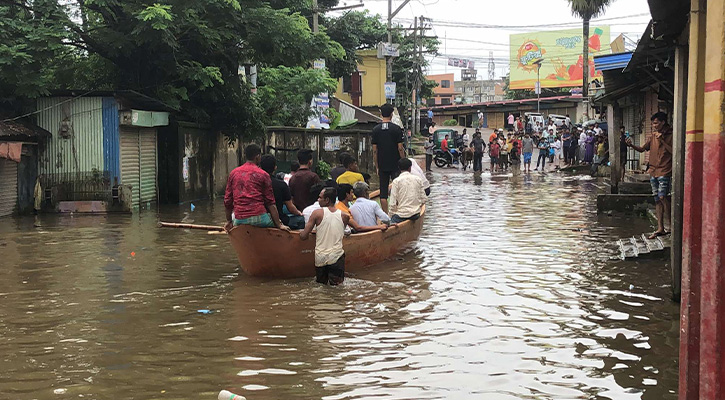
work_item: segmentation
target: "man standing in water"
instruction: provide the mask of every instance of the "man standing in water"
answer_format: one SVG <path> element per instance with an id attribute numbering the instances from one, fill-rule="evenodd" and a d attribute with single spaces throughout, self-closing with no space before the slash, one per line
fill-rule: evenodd
<path id="1" fill-rule="evenodd" d="M 530 173 L 531 162 L 534 146 L 533 140 L 527 132 L 522 142 L 522 150 L 524 166 L 524 173 Z"/>
<path id="2" fill-rule="evenodd" d="M 247 162 L 241 166 L 234 169 L 229 175 L 225 193 L 224 201 L 227 222 L 226 229 L 230 230 L 233 226 L 248 225 L 259 227 L 274 227 L 285 230 L 290 230 L 280 220 L 276 204 L 270 175 L 259 167 L 261 159 L 261 148 L 255 144 L 249 144 L 244 151 Z"/>
<path id="3" fill-rule="evenodd" d="M 334 286 L 344 282 L 345 255 L 342 242 L 344 235 L 345 228 L 349 223 L 351 217 L 335 207 L 337 192 L 333 187 L 326 187 L 320 193 L 318 201 L 322 208 L 314 211 L 300 235 L 300 240 L 307 240 L 313 228 L 317 227 L 316 234 L 315 252 L 316 282 Z"/>
<path id="4" fill-rule="evenodd" d="M 391 104 L 387 103 L 380 108 L 383 121 L 372 129 L 373 160 L 379 177 L 380 187 L 380 202 L 383 209 L 387 214 L 388 208 L 388 204 L 389 188 L 390 182 L 398 176 L 399 172 L 397 165 L 398 160 L 406 158 L 403 143 L 403 133 L 402 129 L 391 121 L 394 108 Z"/>
<path id="5" fill-rule="evenodd" d="M 670 197 L 672 166 L 672 155 L 673 131 L 671 126 L 667 122 L 667 115 L 663 112 L 658 112 L 652 116 L 651 121 L 653 133 L 642 147 L 633 144 L 631 138 L 626 139 L 627 145 L 639 152 L 650 151 L 650 160 L 649 172 L 651 176 L 650 181 L 656 204 L 656 214 L 658 222 L 658 229 L 648 238 L 653 239 L 659 236 L 667 235 L 664 224 L 664 217 L 670 215 Z"/>

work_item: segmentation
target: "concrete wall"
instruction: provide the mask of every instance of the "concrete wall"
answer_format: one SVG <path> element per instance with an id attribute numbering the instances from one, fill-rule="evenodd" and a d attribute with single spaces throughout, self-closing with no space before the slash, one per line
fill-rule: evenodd
<path id="1" fill-rule="evenodd" d="M 363 130 L 319 130 L 285 127 L 269 127 L 265 140 L 266 144 L 277 149 L 269 152 L 278 159 L 279 169 L 296 159 L 296 149 L 312 149 L 315 156 L 315 161 L 322 159 L 333 167 L 337 165 L 337 157 L 340 152 L 347 151 L 354 155 L 358 161 L 360 171 L 374 174 L 374 166 L 372 158 L 371 132 Z"/>
<path id="2" fill-rule="evenodd" d="M 237 140 L 230 143 L 228 139 L 221 133 L 219 133 L 217 138 L 214 162 L 214 170 L 213 175 L 214 179 L 213 186 L 213 190 L 216 195 L 223 195 L 225 191 L 227 178 L 230 172 L 235 168 L 240 165 L 238 151 L 239 145 Z"/>
<path id="3" fill-rule="evenodd" d="M 17 172 L 17 177 L 18 205 L 17 212 L 24 214 L 33 212 L 34 208 L 34 190 L 36 181 L 38 174 L 38 145 L 32 145 L 24 144 L 22 152 L 21 161 L 18 165 Z"/>

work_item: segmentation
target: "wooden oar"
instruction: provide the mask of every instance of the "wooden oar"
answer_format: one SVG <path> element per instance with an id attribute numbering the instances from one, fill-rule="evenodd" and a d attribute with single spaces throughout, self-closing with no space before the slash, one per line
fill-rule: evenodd
<path id="1" fill-rule="evenodd" d="M 223 232 L 225 228 L 221 226 L 209 225 L 204 225 L 192 224 L 178 223 L 162 222 L 160 221 L 158 225 L 160 227 L 174 228 L 189 229 L 193 229 L 210 231 L 214 231 Z"/>

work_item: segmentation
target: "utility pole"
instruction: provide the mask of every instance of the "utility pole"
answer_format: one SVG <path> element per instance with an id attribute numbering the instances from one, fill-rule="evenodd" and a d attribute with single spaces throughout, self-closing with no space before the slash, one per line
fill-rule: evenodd
<path id="1" fill-rule="evenodd" d="M 313 8 L 313 33 L 318 33 L 319 31 L 319 15 L 318 0 L 312 0 Z"/>
<path id="2" fill-rule="evenodd" d="M 387 31 L 388 29 L 387 44 L 392 46 L 392 20 L 402 9 L 405 6 L 411 1 L 409 0 L 404 0 L 402 4 L 393 12 L 393 8 L 392 0 L 388 0 L 388 8 Z M 392 82 L 392 57 L 386 55 L 386 77 L 388 82 Z"/>
<path id="3" fill-rule="evenodd" d="M 418 107 L 417 100 L 417 87 L 418 77 L 417 70 L 415 67 L 417 65 L 418 49 L 418 44 L 417 42 L 418 38 L 417 34 L 418 24 L 418 18 L 414 16 L 413 45 L 414 43 L 413 51 L 414 57 L 414 74 L 412 86 L 411 120 L 411 131 L 413 135 L 417 134 L 420 127 L 418 126 L 420 125 L 417 118 L 417 111 Z M 421 23 L 422 26 L 422 20 Z"/>

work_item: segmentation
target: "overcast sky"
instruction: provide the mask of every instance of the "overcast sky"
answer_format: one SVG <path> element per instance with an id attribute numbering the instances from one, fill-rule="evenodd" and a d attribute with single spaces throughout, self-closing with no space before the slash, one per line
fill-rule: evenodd
<path id="1" fill-rule="evenodd" d="M 509 69 L 509 34 L 534 31 L 581 28 L 581 21 L 572 16 L 567 0 L 412 0 L 394 19 L 404 26 L 412 26 L 414 16 L 423 16 L 433 19 L 430 34 L 438 36 L 441 40 L 440 55 L 431 61 L 428 74 L 456 72 L 456 79 L 460 78 L 460 69 L 447 66 L 447 57 L 467 58 L 475 61 L 479 79 L 486 78 L 488 74 L 489 52 L 493 52 L 496 78 L 505 75 Z M 650 18 L 647 0 L 615 0 L 597 20 L 601 20 L 598 24 L 611 25 L 611 40 L 622 33 L 632 40 L 637 41 L 643 33 Z M 387 19 L 387 0 L 363 0 L 366 9 Z M 361 0 L 342 0 L 339 5 L 356 5 Z M 468 24 L 489 25 L 499 25 L 495 28 L 483 27 L 473 27 Z M 393 0 L 393 10 L 402 4 L 402 0 Z"/>

